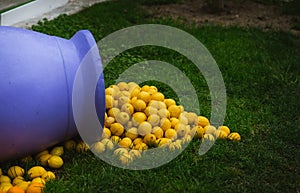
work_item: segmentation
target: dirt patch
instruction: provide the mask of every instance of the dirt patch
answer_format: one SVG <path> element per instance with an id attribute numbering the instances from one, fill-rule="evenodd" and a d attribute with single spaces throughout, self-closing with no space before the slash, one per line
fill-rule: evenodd
<path id="1" fill-rule="evenodd" d="M 267 5 L 247 0 L 243 1 L 239 3 L 235 0 L 226 0 L 224 3 L 224 10 L 220 12 L 212 12 L 208 7 L 205 0 L 186 0 L 180 4 L 156 5 L 148 6 L 144 6 L 145 9 L 156 18 L 163 17 L 170 17 L 175 19 L 179 19 L 189 23 L 195 23 L 196 25 L 213 24 L 217 24 L 225 26 L 229 26 L 236 25 L 246 27 L 251 26 L 260 28 L 264 30 L 273 30 L 288 31 L 300 35 L 299 31 L 293 29 L 293 17 L 288 15 L 283 15 L 281 12 L 279 7 L 274 5 Z"/>

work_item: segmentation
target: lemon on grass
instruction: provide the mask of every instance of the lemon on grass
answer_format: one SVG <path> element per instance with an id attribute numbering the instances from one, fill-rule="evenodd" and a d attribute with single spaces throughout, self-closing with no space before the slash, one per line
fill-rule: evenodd
<path id="1" fill-rule="evenodd" d="M 19 183 L 24 181 L 24 178 L 22 176 L 18 176 L 14 178 L 12 182 L 13 185 L 15 185 Z"/>
<path id="2" fill-rule="evenodd" d="M 193 134 L 194 139 L 201 139 L 203 137 L 204 133 L 204 128 L 202 126 L 198 125 L 198 126 L 193 127 L 191 131 L 192 136 Z"/>
<path id="3" fill-rule="evenodd" d="M 81 153 L 86 153 L 89 149 L 89 147 L 85 142 L 81 141 L 77 143 L 76 148 L 76 152 Z"/>
<path id="4" fill-rule="evenodd" d="M 10 183 L 11 181 L 11 180 L 8 176 L 4 175 L 1 175 L 0 178 L 0 184 L 3 183 Z"/>
<path id="5" fill-rule="evenodd" d="M 56 178 L 55 174 L 51 171 L 48 171 L 42 175 L 41 178 L 46 182 L 51 181 L 49 180 L 54 180 Z"/>
<path id="6" fill-rule="evenodd" d="M 197 123 L 199 125 L 203 127 L 210 125 L 210 123 L 208 119 L 209 118 L 207 118 L 203 116 L 198 116 Z"/>
<path id="7" fill-rule="evenodd" d="M 76 149 L 76 142 L 73 140 L 68 140 L 64 142 L 64 148 L 69 151 L 72 150 Z"/>
<path id="8" fill-rule="evenodd" d="M 27 171 L 27 173 L 30 179 L 34 179 L 34 178 L 42 176 L 45 172 L 46 174 L 46 170 L 41 166 L 35 166 L 31 168 Z"/>
<path id="9" fill-rule="evenodd" d="M 50 154 L 60 156 L 62 156 L 64 152 L 63 146 L 57 146 L 53 148 L 50 152 Z"/>
<path id="10" fill-rule="evenodd" d="M 231 132 L 233 133 L 229 134 L 227 138 L 231 141 L 240 141 L 241 139 L 241 138 L 240 134 L 236 132 Z"/>
<path id="11" fill-rule="evenodd" d="M 34 178 L 31 182 L 32 183 L 39 183 L 46 184 L 45 180 L 40 177 L 36 177 L 38 178 Z"/>
<path id="12" fill-rule="evenodd" d="M 230 134 L 230 129 L 226 126 L 222 125 L 224 126 L 220 126 L 219 125 L 218 130 L 220 130 L 224 132 L 228 135 Z"/>
<path id="13" fill-rule="evenodd" d="M 52 156 L 48 159 L 48 166 L 51 168 L 57 169 L 62 167 L 64 162 L 63 163 L 63 159 L 59 156 L 54 155 Z"/>
<path id="14" fill-rule="evenodd" d="M 8 176 L 12 179 L 18 176 L 23 176 L 25 171 L 24 170 L 22 167 L 18 166 L 13 166 L 9 168 L 7 172 Z"/>
<path id="15" fill-rule="evenodd" d="M 228 134 L 225 132 L 221 130 L 216 130 L 215 132 L 215 136 L 219 139 L 223 139 L 227 138 Z"/>
<path id="16" fill-rule="evenodd" d="M 49 154 L 49 151 L 48 150 L 44 150 L 40 152 L 35 156 L 35 160 L 39 160 L 39 157 L 45 154 Z"/>

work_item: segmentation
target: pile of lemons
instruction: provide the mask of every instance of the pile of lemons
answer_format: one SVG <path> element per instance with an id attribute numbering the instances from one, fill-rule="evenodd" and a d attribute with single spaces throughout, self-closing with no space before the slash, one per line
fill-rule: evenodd
<path id="1" fill-rule="evenodd" d="M 221 126 L 217 128 L 211 124 L 207 118 L 185 110 L 183 106 L 176 104 L 175 100 L 169 98 L 165 98 L 164 94 L 158 91 L 157 87 L 146 85 L 141 87 L 137 84 L 133 82 L 120 82 L 116 85 L 112 85 L 105 89 L 106 99 L 106 106 L 105 121 L 103 131 L 102 139 L 94 144 L 90 148 L 98 154 L 110 151 L 115 155 L 119 157 L 119 161 L 123 164 L 129 164 L 136 157 L 141 157 L 141 153 L 151 148 L 161 147 L 165 147 L 171 150 L 181 149 L 183 144 L 190 142 L 193 138 L 203 140 L 213 141 L 217 139 L 228 139 L 232 141 L 238 141 L 242 139 L 237 132 L 231 132 L 227 126 Z"/>
<path id="2" fill-rule="evenodd" d="M 64 142 L 49 149 L 42 151 L 35 155 L 24 157 L 18 161 L 25 163 L 33 161 L 37 164 L 26 171 L 20 166 L 15 165 L 8 168 L 6 172 L 0 169 L 0 193 L 42 193 L 47 182 L 56 178 L 54 171 L 62 167 L 64 162 L 62 157 L 65 151 L 69 151 L 74 150 L 78 153 L 84 153 L 91 150 L 95 153 L 100 154 L 108 153 L 118 158 L 119 162 L 124 165 L 130 164 L 134 159 L 142 157 L 142 153 L 152 148 L 167 148 L 170 150 L 180 150 L 184 144 L 188 143 L 193 139 L 205 141 L 213 141 L 217 139 L 227 139 L 231 141 L 241 141 L 241 136 L 236 132 L 231 132 L 227 126 L 220 126 L 217 128 L 211 124 L 207 118 L 185 110 L 183 106 L 176 104 L 174 99 L 165 98 L 164 94 L 158 91 L 157 87 L 146 85 L 141 87 L 137 84 L 133 82 L 120 82 L 116 85 L 112 85 L 105 89 L 106 106 L 105 121 L 102 135 L 100 140 L 90 146 L 81 140 L 71 139 Z M 49 168 L 48 172 L 45 168 Z"/>

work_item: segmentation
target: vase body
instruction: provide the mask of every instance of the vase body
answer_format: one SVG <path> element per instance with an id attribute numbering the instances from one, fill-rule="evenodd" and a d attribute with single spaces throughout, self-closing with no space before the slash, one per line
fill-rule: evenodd
<path id="1" fill-rule="evenodd" d="M 88 52 L 96 43 L 91 33 L 86 30 L 79 31 L 69 40 L 24 29 L 11 27 L 0 27 L 0 117 L 0 162 L 21 157 L 26 155 L 30 155 L 73 137 L 78 134 L 74 120 L 72 110 L 72 91 L 74 79 L 78 68 L 84 57 Z M 105 105 L 105 89 L 103 76 L 102 74 L 96 88 L 97 114 L 102 125 L 104 121 Z M 92 61 L 101 63 L 99 52 Z"/>

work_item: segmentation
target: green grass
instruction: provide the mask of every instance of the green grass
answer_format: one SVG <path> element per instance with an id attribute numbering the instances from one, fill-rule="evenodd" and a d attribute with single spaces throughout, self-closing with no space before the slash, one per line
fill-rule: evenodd
<path id="1" fill-rule="evenodd" d="M 199 141 L 193 141 L 184 152 L 171 162 L 158 168 L 141 171 L 133 171 L 117 168 L 103 162 L 91 154 L 77 154 L 73 152 L 69 152 L 64 156 L 65 162 L 63 169 L 55 171 L 59 179 L 47 185 L 46 192 L 83 192 L 88 193 L 103 192 L 300 192 L 300 170 L 299 131 L 300 119 L 299 114 L 300 80 L 300 53 L 299 38 L 288 33 L 278 32 L 265 32 L 254 28 L 246 29 L 235 27 L 208 26 L 198 27 L 185 25 L 180 22 L 168 19 L 153 19 L 133 1 L 124 1 L 103 2 L 74 15 L 69 16 L 63 15 L 56 19 L 33 26 L 33 30 L 53 35 L 69 38 L 77 31 L 81 29 L 89 29 L 94 35 L 97 41 L 116 30 L 133 25 L 145 23 L 157 23 L 175 26 L 188 32 L 201 41 L 209 50 L 217 62 L 224 78 L 227 91 L 227 111 L 225 122 L 232 130 L 241 133 L 242 141 L 237 143 L 220 140 L 203 156 L 198 156 Z M 104 70 L 106 86 L 112 84 L 125 69 L 137 62 L 150 59 L 166 61 L 181 69 L 190 79 L 197 92 L 201 107 L 200 111 L 202 115 L 210 117 L 210 108 L 209 91 L 205 81 L 202 76 L 188 59 L 171 50 L 149 46 L 127 51 L 119 56 Z M 154 84 L 168 97 L 176 98 L 173 91 L 166 85 L 151 80 L 148 84 Z M 13 162 L 0 167 L 5 169 Z"/>

